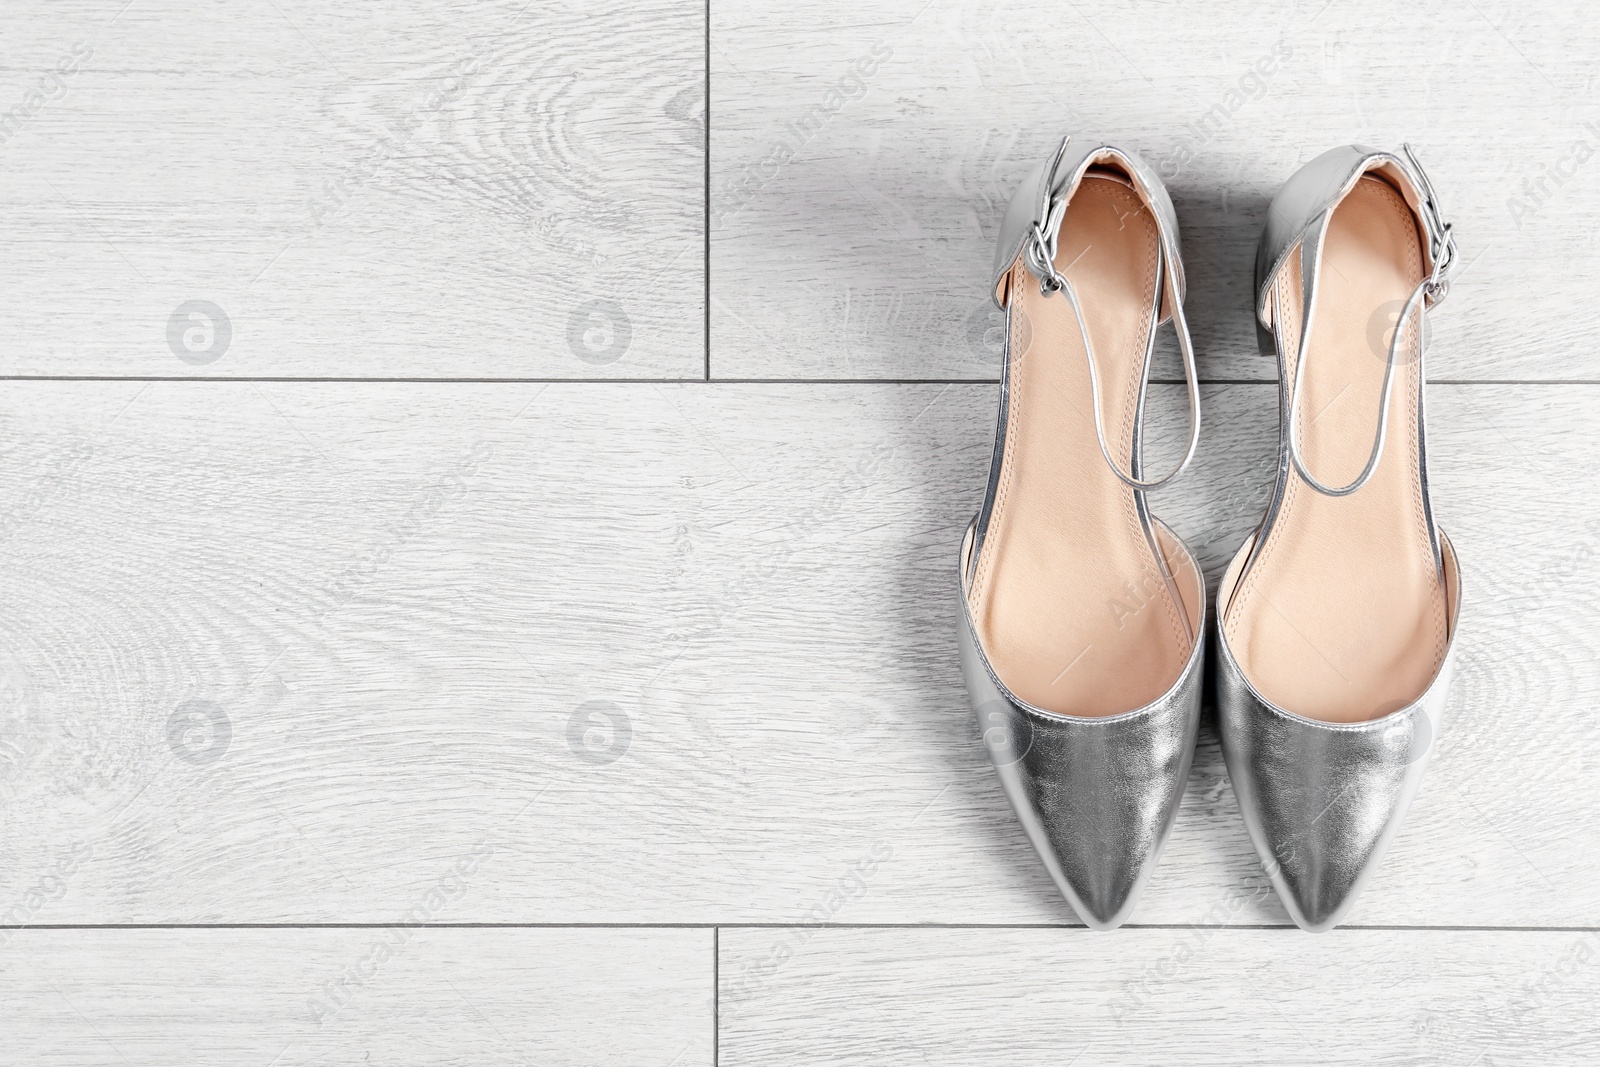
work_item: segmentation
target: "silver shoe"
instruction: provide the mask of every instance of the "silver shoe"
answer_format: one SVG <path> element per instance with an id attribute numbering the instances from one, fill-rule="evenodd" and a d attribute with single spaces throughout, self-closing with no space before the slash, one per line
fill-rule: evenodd
<path id="1" fill-rule="evenodd" d="M 1199 398 L 1194 356 L 1182 308 L 1184 281 L 1175 213 L 1160 180 L 1132 153 L 1093 138 L 1067 138 L 1049 161 L 1026 177 L 1003 219 L 992 293 L 1007 317 L 998 424 L 987 492 L 962 544 L 960 640 L 963 674 L 986 746 L 1025 831 L 1058 887 L 1087 925 L 1110 930 L 1125 921 L 1151 872 L 1177 812 L 1191 762 L 1200 707 L 1205 615 L 1204 581 L 1183 542 L 1150 515 L 1145 492 L 1171 481 L 1192 458 L 1199 433 Z M 1188 381 L 1191 432 L 1183 460 L 1163 478 L 1143 479 L 1141 452 L 1145 394 L 1157 327 L 1170 317 L 1177 331 Z"/>
<path id="2" fill-rule="evenodd" d="M 1461 582 L 1454 550 L 1433 519 L 1427 481 L 1423 359 L 1426 309 L 1444 299 L 1458 256 L 1429 180 L 1407 146 L 1404 155 L 1348 145 L 1322 154 L 1291 177 L 1273 200 L 1258 252 L 1255 314 L 1262 351 L 1279 359 L 1281 424 L 1279 475 L 1263 522 L 1233 560 L 1219 587 L 1215 665 L 1222 750 L 1248 829 L 1271 880 L 1295 923 L 1309 931 L 1327 930 L 1342 921 L 1405 817 L 1439 736 L 1454 666 Z"/>

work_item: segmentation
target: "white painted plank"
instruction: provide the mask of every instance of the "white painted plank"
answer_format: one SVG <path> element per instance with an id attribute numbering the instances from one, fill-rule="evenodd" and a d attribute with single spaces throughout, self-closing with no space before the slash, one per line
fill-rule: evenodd
<path id="1" fill-rule="evenodd" d="M 1600 44 L 1600 23 L 1587 8 L 1547 0 L 1430 7 L 1422 34 L 1399 29 L 1385 0 L 1190 3 L 1125 0 L 1050 8 L 1009 0 L 877 0 L 805 12 L 752 0 L 723 0 L 712 12 L 712 179 L 713 375 L 728 377 L 994 378 L 998 367 L 987 292 L 997 226 L 1015 185 L 1068 131 L 1103 133 L 1138 151 L 1166 178 L 1178 209 L 1190 282 L 1188 310 L 1207 377 L 1273 378 L 1275 369 L 1257 359 L 1249 309 L 1254 250 L 1270 197 L 1295 168 L 1329 147 L 1356 141 L 1394 149 L 1415 141 L 1454 222 L 1467 267 L 1436 320 L 1430 373 L 1441 379 L 1592 379 L 1600 327 L 1589 313 L 1589 281 L 1599 263 L 1600 186 L 1590 156 L 1600 152 L 1600 111 L 1588 102 L 1590 58 Z"/>
<path id="2" fill-rule="evenodd" d="M 0 77 L 0 209 L 7 227 L 0 268 L 7 289 L 0 373 L 35 375 L 700 378 L 704 362 L 704 5 L 682 1 L 527 4 L 519 0 L 418 0 L 380 5 L 287 0 L 240 6 L 145 0 L 130 3 L 9 4 L 0 19 L 6 69 Z"/>
<path id="3" fill-rule="evenodd" d="M 712 936 L 709 930 L 395 929 L 193 929 L 0 931 L 0 999 L 5 1063 L 56 1066 L 117 1064 L 139 1067 L 184 1063 L 270 1063 L 277 1067 L 337 1063 L 438 1064 L 512 1064 L 547 1063 L 691 1065 L 713 1063 Z M 442 869 L 439 893 L 472 894 L 471 873 L 454 886 Z"/>
<path id="4" fill-rule="evenodd" d="M 1208 1067 L 1454 1064 L 1590 1064 L 1600 1045 L 1600 1027 L 1591 1008 L 1600 992 L 1600 936 L 1592 932 L 1337 931 L 1312 938 L 1297 931 L 1185 929 L 1125 930 L 1106 936 L 1079 930 L 730 930 L 722 932 L 720 1062 L 728 1067 L 807 1064 L 1023 1064 L 1132 1065 L 1179 1063 Z"/>
<path id="5" fill-rule="evenodd" d="M 0 394 L 0 579 L 4 692 L 0 755 L 0 908 L 10 908 L 81 851 L 62 892 L 24 907 L 17 923 L 394 921 L 448 864 L 485 838 L 497 848 L 469 898 L 451 904 L 442 921 L 795 922 L 819 907 L 834 922 L 1073 922 L 1028 848 L 985 760 L 965 705 L 953 645 L 955 549 L 986 475 L 994 400 L 992 386 L 485 384 L 14 383 Z M 1600 794 L 1595 788 L 1600 666 L 1593 556 L 1600 529 L 1600 444 L 1591 433 L 1600 393 L 1586 388 L 1474 386 L 1433 390 L 1435 500 L 1466 565 L 1467 622 L 1453 719 L 1410 820 L 1350 921 L 1362 924 L 1592 925 L 1600 921 Z M 1208 725 L 1176 832 L 1133 921 L 1286 923 L 1249 846 Z M 1272 386 L 1208 388 L 1205 434 L 1195 471 L 1156 505 L 1215 572 L 1260 516 L 1277 419 Z M 1151 462 L 1159 466 L 1183 429 L 1176 387 L 1158 387 Z M 836 901 L 867 859 L 886 851 L 863 889 Z"/>

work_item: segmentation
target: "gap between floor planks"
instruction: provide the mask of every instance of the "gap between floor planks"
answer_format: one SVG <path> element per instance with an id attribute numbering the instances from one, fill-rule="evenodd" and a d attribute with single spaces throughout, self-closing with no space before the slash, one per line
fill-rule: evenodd
<path id="1" fill-rule="evenodd" d="M 197 382 L 250 383 L 487 384 L 646 384 L 753 385 L 998 385 L 998 378 L 602 378 L 338 377 L 275 376 L 265 377 L 189 376 L 108 376 L 0 375 L 0 381 L 57 382 Z M 1534 380 L 1510 379 L 1429 379 L 1427 384 L 1438 386 L 1585 386 L 1600 385 L 1600 379 Z M 1217 379 L 1201 378 L 1200 386 L 1236 385 L 1277 385 L 1277 379 Z M 1151 385 L 1184 385 L 1183 379 L 1151 379 Z"/>
<path id="2" fill-rule="evenodd" d="M 356 922 L 352 923 L 211 923 L 156 924 L 144 923 L 4 925 L 0 930 L 68 931 L 87 930 L 259 930 L 319 929 L 332 930 L 368 929 L 382 930 L 404 927 L 410 929 L 657 929 L 724 930 L 797 929 L 808 924 L 784 923 L 557 922 L 464 922 L 452 923 Z M 1092 932 L 1080 924 L 1023 923 L 823 923 L 822 928 L 842 930 L 1050 930 Z M 1390 932 L 1462 932 L 1597 933 L 1599 926 L 1416 925 L 1339 925 L 1339 931 Z M 1298 930 L 1293 924 L 1254 924 L 1128 923 L 1118 929 L 1129 930 L 1194 930 L 1243 931 Z"/>

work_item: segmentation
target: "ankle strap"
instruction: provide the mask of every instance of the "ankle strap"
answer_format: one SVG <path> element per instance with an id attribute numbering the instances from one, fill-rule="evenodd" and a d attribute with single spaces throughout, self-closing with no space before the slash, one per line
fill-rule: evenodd
<path id="1" fill-rule="evenodd" d="M 1292 383 L 1284 400 L 1288 406 L 1287 451 L 1295 470 L 1313 490 L 1329 497 L 1344 497 L 1361 489 L 1374 475 L 1384 452 L 1397 358 L 1402 339 L 1413 314 L 1425 315 L 1427 308 L 1445 300 L 1459 256 L 1451 225 L 1443 219 L 1436 192 L 1409 143 L 1402 147 L 1409 165 L 1407 177 L 1411 179 L 1421 201 L 1419 215 L 1429 242 L 1433 272 L 1415 286 L 1398 315 L 1387 354 L 1376 430 L 1367 463 L 1355 479 L 1342 487 L 1327 486 L 1310 473 L 1301 453 L 1299 444 L 1300 384 L 1305 380 L 1316 288 L 1313 279 L 1321 258 L 1323 243 L 1335 204 L 1331 204 L 1301 237 L 1302 302 L 1300 329 Z M 1418 372 L 1422 376 L 1426 345 L 1426 331 L 1419 329 Z M 1275 284 L 1272 297 L 1274 332 L 1282 329 Z"/>
<path id="2" fill-rule="evenodd" d="M 1151 210 L 1158 234 L 1157 285 L 1170 299 L 1173 321 L 1183 359 L 1189 403 L 1189 433 L 1186 451 L 1177 465 L 1161 478 L 1145 481 L 1123 471 L 1110 454 L 1104 431 L 1098 372 L 1091 340 L 1079 300 L 1068 279 L 1055 266 L 1060 230 L 1067 208 L 1067 196 L 1054 194 L 1058 172 L 1071 139 L 1070 134 L 1063 138 L 1045 172 L 1040 201 L 1022 251 L 1024 264 L 1039 280 L 1041 294 L 1046 297 L 1061 292 L 1072 308 L 1081 337 L 1089 373 L 1095 433 L 1103 459 L 1116 477 L 1133 490 L 1152 490 L 1170 483 L 1186 469 L 1196 453 L 1201 425 L 1200 402 L 1195 354 L 1182 305 L 1181 278 L 1176 242 L 1162 210 Z M 1135 435 L 1142 453 L 1143 433 Z M 1075 187 L 1076 182 L 1068 182 L 1062 192 Z M 1137 466 L 1142 469 L 1142 457 L 1136 456 Z M 1159 328 L 1159 321 L 1152 324 L 1152 329 Z"/>

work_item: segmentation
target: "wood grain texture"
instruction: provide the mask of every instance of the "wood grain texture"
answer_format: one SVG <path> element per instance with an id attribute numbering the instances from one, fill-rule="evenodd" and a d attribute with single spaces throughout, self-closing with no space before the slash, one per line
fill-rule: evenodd
<path id="1" fill-rule="evenodd" d="M 495 854 L 437 921 L 795 922 L 819 909 L 832 922 L 1073 922 L 1008 810 L 966 709 L 953 644 L 955 549 L 986 474 L 995 395 L 989 386 L 221 383 L 28 383 L 0 393 L 0 582 L 7 591 L 0 763 L 0 906 L 15 922 L 394 922 L 447 868 L 482 843 Z M 1600 924 L 1600 794 L 1595 789 L 1598 605 L 1591 571 L 1600 523 L 1596 438 L 1571 431 L 1600 414 L 1600 394 L 1588 388 L 1471 386 L 1433 390 L 1435 502 L 1466 566 L 1467 620 L 1452 721 L 1408 824 L 1350 920 L 1355 924 Z M 1133 921 L 1286 923 L 1250 849 L 1208 723 L 1176 831 Z M 1272 386 L 1210 386 L 1198 466 L 1156 505 L 1215 573 L 1258 518 L 1270 477 L 1276 406 Z M 1157 388 L 1150 463 L 1164 463 L 1183 428 L 1177 387 Z M 839 899 L 866 856 L 890 850 L 863 892 Z"/>
<path id="2" fill-rule="evenodd" d="M 336 1063 L 708 1065 L 712 1063 L 712 933 L 708 930 L 392 929 L 0 931 L 0 1011 L 5 1037 L 0 1062 L 43 1066 L 253 1063 L 283 1066 Z"/>
<path id="3" fill-rule="evenodd" d="M 721 967 L 721 1063 L 730 1067 L 770 1064 L 1026 1064 L 1137 1065 L 1172 1063 L 1234 1067 L 1250 1065 L 1589 1064 L 1600 1044 L 1600 1027 L 1587 1007 L 1600 995 L 1600 937 L 1593 933 L 1341 930 L 1311 938 L 1295 931 L 1125 930 L 1109 936 L 1069 930 L 723 931 Z"/>
<path id="4" fill-rule="evenodd" d="M 1466 263 L 1449 302 L 1434 315 L 1430 373 L 1439 379 L 1593 379 L 1599 326 L 1590 312 L 1589 280 L 1600 260 L 1593 234 L 1600 219 L 1600 110 L 1590 101 L 1589 57 L 1600 44 L 1600 24 L 1588 9 L 1553 1 L 1446 5 L 1428 9 L 1425 34 L 1399 31 L 1383 0 L 1186 3 L 1125 0 L 1042 11 L 1036 4 L 873 0 L 796 19 L 788 8 L 744 0 L 724 0 L 712 12 L 712 173 L 713 375 L 727 377 L 993 378 L 997 373 L 999 325 L 987 294 L 997 226 L 1017 181 L 1050 153 L 1061 133 L 1095 131 L 1135 149 L 1164 176 L 1177 206 L 1190 285 L 1188 309 L 1204 375 L 1221 379 L 1272 379 L 1276 369 L 1257 358 L 1250 311 L 1254 249 L 1271 195 L 1296 168 L 1329 147 L 1356 141 L 1393 149 L 1414 141 L 1453 220 Z"/>
<path id="5" fill-rule="evenodd" d="M 0 217 L 7 227 L 0 268 L 6 291 L 0 373 L 30 375 L 320 377 L 702 377 L 704 360 L 704 5 L 681 1 L 528 4 L 518 0 L 416 0 L 380 5 L 282 0 L 241 7 L 149 0 L 126 4 L 71 0 L 41 16 L 37 4 L 11 4 L 0 17 Z M 188 311 L 169 342 L 169 319 L 189 300 L 210 301 L 232 327 L 226 347 L 202 332 L 187 339 Z"/>
<path id="6" fill-rule="evenodd" d="M 1 377 L 158 379 L 5 382 L 0 404 L 0 1064 L 616 1063 L 1560 1063 L 1593 1061 L 1600 966 L 1600 595 L 1593 578 L 1600 528 L 1600 389 L 1590 385 L 1440 386 L 1432 390 L 1434 502 L 1465 563 L 1465 634 L 1451 717 L 1412 817 L 1344 929 L 1315 939 L 1289 928 L 1247 841 L 1208 718 L 1172 842 L 1128 929 L 1109 939 L 1082 932 L 1033 856 L 993 777 L 966 705 L 954 651 L 955 549 L 988 470 L 992 386 L 807 383 L 812 378 L 994 378 L 1000 325 L 985 292 L 995 227 L 1013 186 L 1066 129 L 1109 131 L 1167 176 L 1183 225 L 1191 320 L 1208 378 L 1267 380 L 1248 318 L 1250 260 L 1269 196 L 1293 168 L 1332 144 L 1417 142 L 1456 225 L 1468 267 L 1433 323 L 1435 379 L 1600 379 L 1591 363 L 1600 111 L 1588 103 L 1600 23 L 1583 7 L 1495 0 L 1426 11 L 1420 38 L 1376 0 L 1068 5 L 901 0 L 797 8 L 727 0 L 455 0 L 207 5 L 168 0 L 65 0 L 0 8 Z M 1196 468 L 1155 503 L 1215 577 L 1259 516 L 1273 470 L 1275 391 L 1268 385 L 1215 385 Z M 1172 459 L 1183 426 L 1180 390 L 1155 389 L 1150 464 Z M 664 381 L 502 385 L 458 378 L 660 379 Z M 713 375 L 801 382 L 695 384 L 709 355 Z M 472 923 L 634 925 L 478 929 Z"/>

